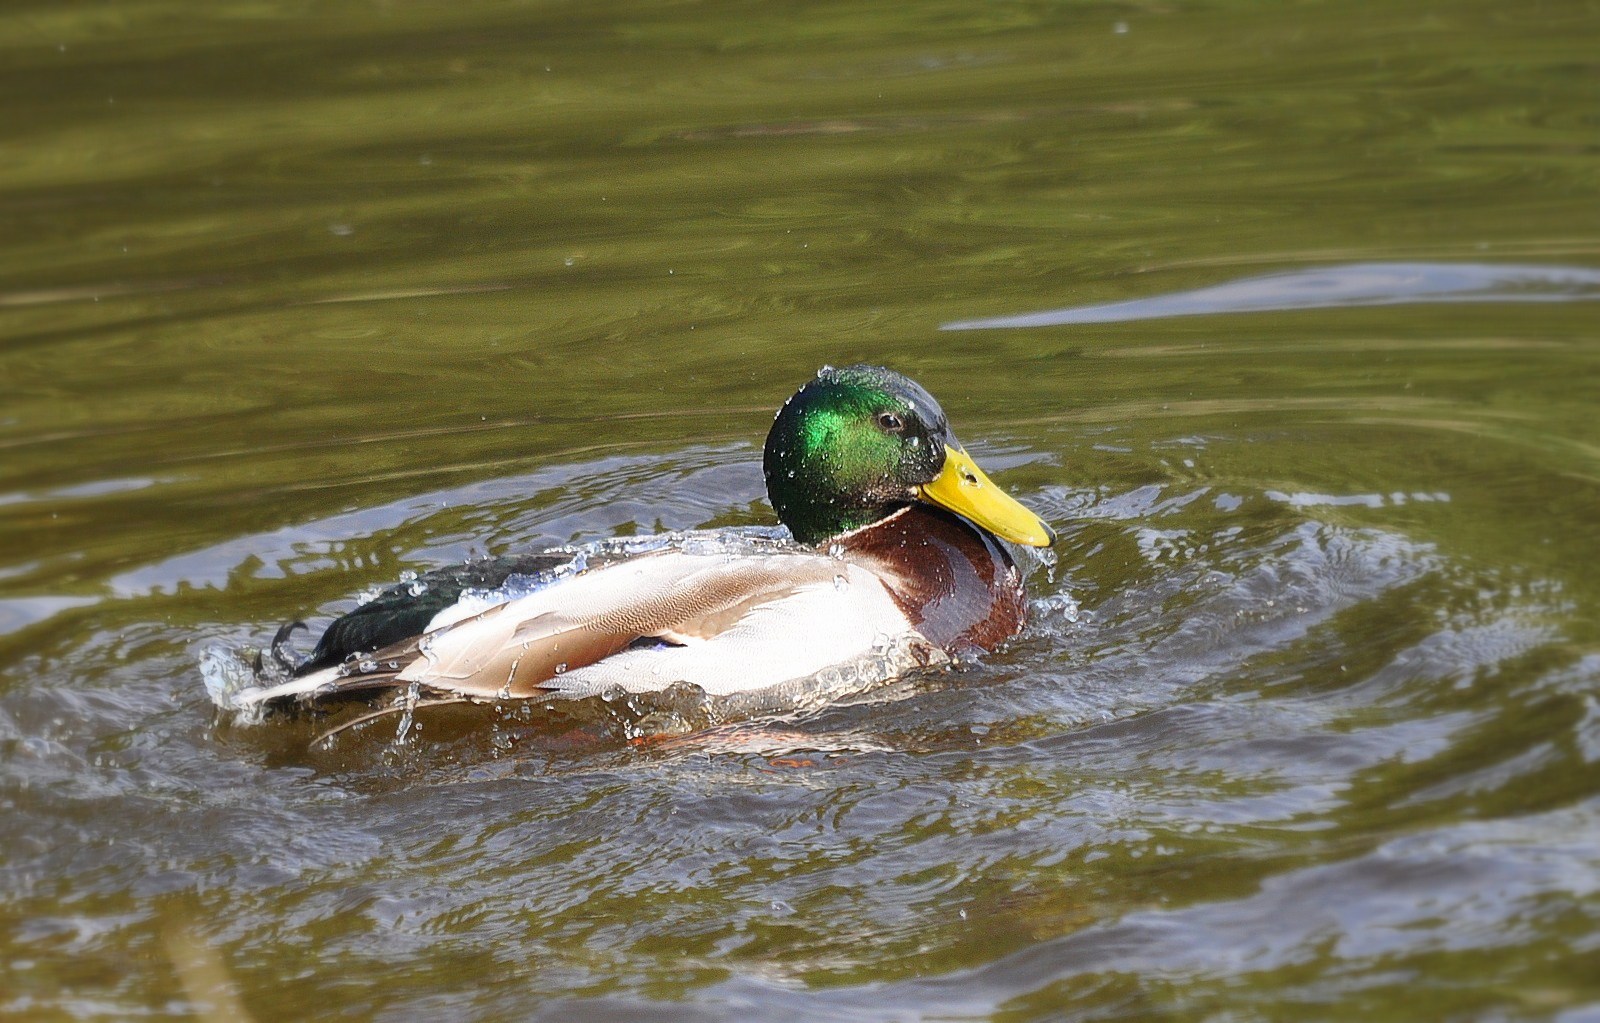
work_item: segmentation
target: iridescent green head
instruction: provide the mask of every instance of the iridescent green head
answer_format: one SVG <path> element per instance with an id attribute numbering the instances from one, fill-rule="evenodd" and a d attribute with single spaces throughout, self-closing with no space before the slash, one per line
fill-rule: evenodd
<path id="1" fill-rule="evenodd" d="M 923 501 L 938 504 L 1009 540 L 1042 547 L 1055 541 L 1048 526 L 992 484 L 957 443 L 942 409 L 929 393 L 909 378 L 880 367 L 860 365 L 839 369 L 825 367 L 789 399 L 779 411 L 765 444 L 764 469 L 769 497 L 779 517 L 801 543 L 818 544 L 837 535 L 878 522 L 909 502 Z"/>

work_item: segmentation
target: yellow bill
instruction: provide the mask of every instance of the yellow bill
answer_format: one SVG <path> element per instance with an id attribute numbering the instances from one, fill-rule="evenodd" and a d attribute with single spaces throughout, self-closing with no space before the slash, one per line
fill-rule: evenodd
<path id="1" fill-rule="evenodd" d="M 1057 540 L 1054 531 L 1041 519 L 994 484 L 965 451 L 947 446 L 944 466 L 937 478 L 921 487 L 921 496 L 930 502 L 958 514 L 997 536 L 1016 543 L 1038 547 L 1048 547 Z"/>

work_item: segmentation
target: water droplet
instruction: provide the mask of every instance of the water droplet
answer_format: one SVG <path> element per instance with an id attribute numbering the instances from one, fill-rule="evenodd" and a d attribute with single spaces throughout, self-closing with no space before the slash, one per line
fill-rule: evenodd
<path id="1" fill-rule="evenodd" d="M 414 713 L 421 694 L 420 683 L 412 682 L 406 691 L 402 699 L 404 709 L 398 726 L 394 744 L 398 747 L 404 743 L 412 729 L 415 722 Z"/>
<path id="2" fill-rule="evenodd" d="M 564 673 L 568 670 L 568 662 L 561 662 L 554 666 L 554 672 L 556 675 L 560 675 Z"/>

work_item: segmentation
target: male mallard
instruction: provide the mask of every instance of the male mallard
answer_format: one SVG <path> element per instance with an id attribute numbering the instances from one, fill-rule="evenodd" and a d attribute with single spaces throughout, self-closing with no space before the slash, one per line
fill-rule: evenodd
<path id="1" fill-rule="evenodd" d="M 964 647 L 992 648 L 1019 632 L 1027 617 L 1020 574 L 999 537 L 1019 544 L 1048 547 L 1056 537 L 1048 525 L 990 482 L 957 442 L 938 403 L 916 382 L 882 367 L 824 368 L 782 405 L 766 440 L 763 466 L 769 498 L 794 543 L 733 531 L 685 534 L 654 544 L 634 542 L 480 562 L 430 573 L 392 588 L 331 624 L 308 659 L 295 666 L 280 651 L 288 626 L 274 643 L 274 656 L 293 677 L 236 694 L 239 707 L 317 701 L 374 690 L 404 688 L 442 699 L 575 698 L 617 690 L 647 694 L 686 681 L 713 697 L 741 698 L 756 706 L 778 706 L 838 687 L 841 676 L 853 690 L 935 662 Z"/>

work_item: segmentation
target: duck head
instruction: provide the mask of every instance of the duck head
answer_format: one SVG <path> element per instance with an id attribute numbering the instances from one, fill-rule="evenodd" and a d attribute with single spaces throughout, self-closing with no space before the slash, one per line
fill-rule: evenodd
<path id="1" fill-rule="evenodd" d="M 800 543 L 815 544 L 884 519 L 908 503 L 927 502 L 954 512 L 994 535 L 1018 544 L 1049 547 L 1057 537 L 1048 525 L 990 481 L 956 439 L 938 402 L 915 381 L 882 367 L 859 365 L 840 369 L 826 367 L 788 399 L 778 413 L 766 441 L 763 465 L 769 497 L 778 515 Z"/>

